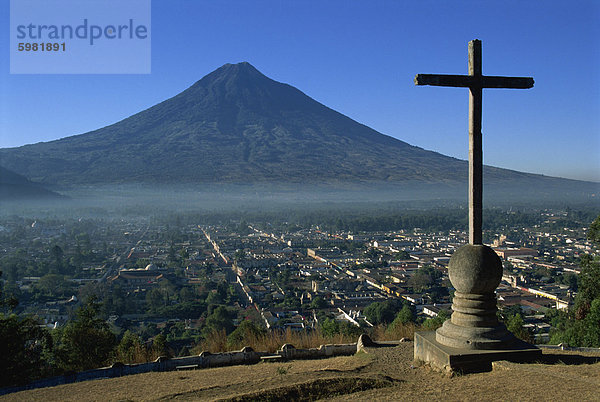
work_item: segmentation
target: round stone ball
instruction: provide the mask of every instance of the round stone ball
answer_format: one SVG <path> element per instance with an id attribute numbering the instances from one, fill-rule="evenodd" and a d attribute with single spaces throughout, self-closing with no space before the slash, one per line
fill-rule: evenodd
<path id="1" fill-rule="evenodd" d="M 503 270 L 502 263 L 500 259 L 493 249 L 484 245 L 476 245 L 468 244 L 455 251 L 450 260 L 448 267 L 449 278 L 456 291 L 463 293 L 480 294 L 493 292 L 501 282 Z"/>

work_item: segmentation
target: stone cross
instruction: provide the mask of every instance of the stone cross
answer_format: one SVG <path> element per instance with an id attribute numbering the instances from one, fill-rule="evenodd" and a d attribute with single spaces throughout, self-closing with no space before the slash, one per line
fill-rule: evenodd
<path id="1" fill-rule="evenodd" d="M 500 88 L 527 89 L 533 87 L 534 81 L 532 77 L 514 77 L 486 76 L 482 75 L 481 41 L 476 39 L 469 42 L 468 51 L 468 75 L 417 74 L 414 80 L 416 85 L 424 85 L 458 87 L 468 87 L 470 91 L 469 102 L 469 244 L 482 244 L 482 180 L 483 168 L 481 122 L 482 118 L 482 88 Z"/>
<path id="2" fill-rule="evenodd" d="M 491 370 L 491 362 L 497 360 L 525 361 L 539 359 L 542 351 L 521 341 L 508 331 L 505 325 L 498 321 L 495 290 L 501 281 L 503 269 L 501 260 L 492 248 L 482 244 L 482 137 L 481 132 L 482 88 L 532 88 L 533 78 L 483 76 L 481 66 L 481 41 L 475 40 L 469 42 L 469 75 L 428 75 L 420 74 L 415 77 L 415 84 L 420 85 L 467 87 L 470 91 L 469 114 L 469 244 L 464 245 L 453 253 L 448 266 L 448 275 L 455 290 L 452 306 L 451 318 L 435 331 L 415 333 L 414 354 L 415 360 L 429 362 L 435 367 L 466 372 Z"/>

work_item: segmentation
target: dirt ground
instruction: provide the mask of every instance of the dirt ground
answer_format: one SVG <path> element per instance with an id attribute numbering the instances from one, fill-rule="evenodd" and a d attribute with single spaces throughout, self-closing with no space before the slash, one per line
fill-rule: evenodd
<path id="1" fill-rule="evenodd" d="M 521 400 L 554 401 L 572 400 L 583 401 L 600 401 L 600 356 L 586 356 L 561 351 L 545 352 L 543 362 L 535 364 L 500 363 L 492 372 L 475 374 L 449 376 L 424 367 L 414 367 L 413 362 L 413 342 L 405 342 L 396 347 L 370 348 L 354 356 L 314 360 L 304 360 L 186 371 L 151 373 L 71 384 L 16 393 L 0 397 L 0 401 L 108 401 L 177 400 L 258 400 L 262 401 L 299 400 L 381 400 L 508 401 Z"/>

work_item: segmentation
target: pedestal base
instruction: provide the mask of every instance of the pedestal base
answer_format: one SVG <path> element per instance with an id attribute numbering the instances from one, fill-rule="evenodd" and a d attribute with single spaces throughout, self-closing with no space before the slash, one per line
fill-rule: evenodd
<path id="1" fill-rule="evenodd" d="M 470 373 L 491 371 L 493 361 L 505 360 L 513 362 L 531 362 L 542 359 L 542 351 L 535 346 L 519 340 L 511 345 L 510 349 L 497 349 L 479 350 L 456 348 L 443 345 L 436 340 L 436 331 L 429 331 L 427 332 L 416 332 L 414 340 L 414 360 L 428 363 L 434 368 L 445 371 L 455 371 L 465 373 Z"/>
<path id="2" fill-rule="evenodd" d="M 513 344 L 522 342 L 506 329 L 504 325 L 497 322 L 495 327 L 465 327 L 454 324 L 451 320 L 447 320 L 436 332 L 436 341 L 443 345 L 459 349 L 480 350 L 500 350 L 511 349 Z"/>

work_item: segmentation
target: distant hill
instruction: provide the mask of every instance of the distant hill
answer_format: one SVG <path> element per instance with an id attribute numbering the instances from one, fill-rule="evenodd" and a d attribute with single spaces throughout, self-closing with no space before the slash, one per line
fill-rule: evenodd
<path id="1" fill-rule="evenodd" d="M 39 185 L 30 181 L 25 177 L 0 166 L 0 200 L 40 199 L 55 199 L 62 198 L 62 196 L 56 193 L 46 189 Z"/>
<path id="2" fill-rule="evenodd" d="M 227 64 L 209 74 L 184 91 L 174 97 L 112 125 L 87 133 L 54 141 L 0 150 L 0 164 L 21 173 L 34 182 L 65 186 L 139 183 L 154 184 L 227 183 L 408 183 L 466 183 L 467 162 L 423 149 L 382 134 L 319 103 L 292 86 L 269 79 L 247 62 L 237 64 Z M 581 186 L 581 182 L 553 178 L 490 167 L 485 167 L 485 183 L 521 183 L 542 188 L 572 186 Z"/>

